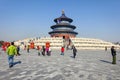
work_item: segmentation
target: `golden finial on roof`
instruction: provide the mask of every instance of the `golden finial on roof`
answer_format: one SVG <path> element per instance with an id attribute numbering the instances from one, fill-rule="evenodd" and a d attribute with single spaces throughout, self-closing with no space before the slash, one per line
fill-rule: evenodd
<path id="1" fill-rule="evenodd" d="M 62 10 L 62 14 L 65 14 L 64 11 L 65 10 Z"/>

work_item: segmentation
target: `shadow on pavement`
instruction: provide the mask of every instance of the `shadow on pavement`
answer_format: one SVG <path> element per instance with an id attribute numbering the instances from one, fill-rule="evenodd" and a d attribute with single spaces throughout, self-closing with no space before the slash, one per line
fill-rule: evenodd
<path id="1" fill-rule="evenodd" d="M 102 62 L 109 63 L 111 64 L 111 62 L 103 60 L 99 60 Z"/>
<path id="2" fill-rule="evenodd" d="M 13 66 L 17 64 L 21 64 L 21 61 L 16 61 L 18 62 L 14 62 L 13 65 Z"/>

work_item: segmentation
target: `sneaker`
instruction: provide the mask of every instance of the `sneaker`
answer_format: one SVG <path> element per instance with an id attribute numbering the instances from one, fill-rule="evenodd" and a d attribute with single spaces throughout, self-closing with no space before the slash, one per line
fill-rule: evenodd
<path id="1" fill-rule="evenodd" d="M 21 61 L 19 61 L 19 64 L 21 64 Z"/>
<path id="2" fill-rule="evenodd" d="M 12 68 L 13 66 L 14 65 L 9 65 L 9 68 Z"/>

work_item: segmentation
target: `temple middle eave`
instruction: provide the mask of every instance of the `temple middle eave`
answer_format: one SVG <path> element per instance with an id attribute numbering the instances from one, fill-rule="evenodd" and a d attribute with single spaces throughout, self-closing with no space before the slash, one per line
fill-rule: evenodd
<path id="1" fill-rule="evenodd" d="M 57 24 L 59 25 L 55 25 L 51 26 L 51 30 L 52 29 L 60 27 L 65 27 L 69 28 L 76 29 L 76 26 L 72 25 L 69 25 L 65 24 L 67 25 L 63 24 Z"/>

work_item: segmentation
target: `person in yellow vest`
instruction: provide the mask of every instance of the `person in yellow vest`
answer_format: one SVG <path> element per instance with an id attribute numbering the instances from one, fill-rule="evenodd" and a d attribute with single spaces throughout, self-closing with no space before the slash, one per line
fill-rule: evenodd
<path id="1" fill-rule="evenodd" d="M 8 58 L 9 68 L 13 67 L 14 63 L 14 55 L 17 55 L 17 50 L 15 46 L 14 47 L 14 42 L 11 42 L 11 45 L 8 47 L 6 53 L 7 51 Z"/>

